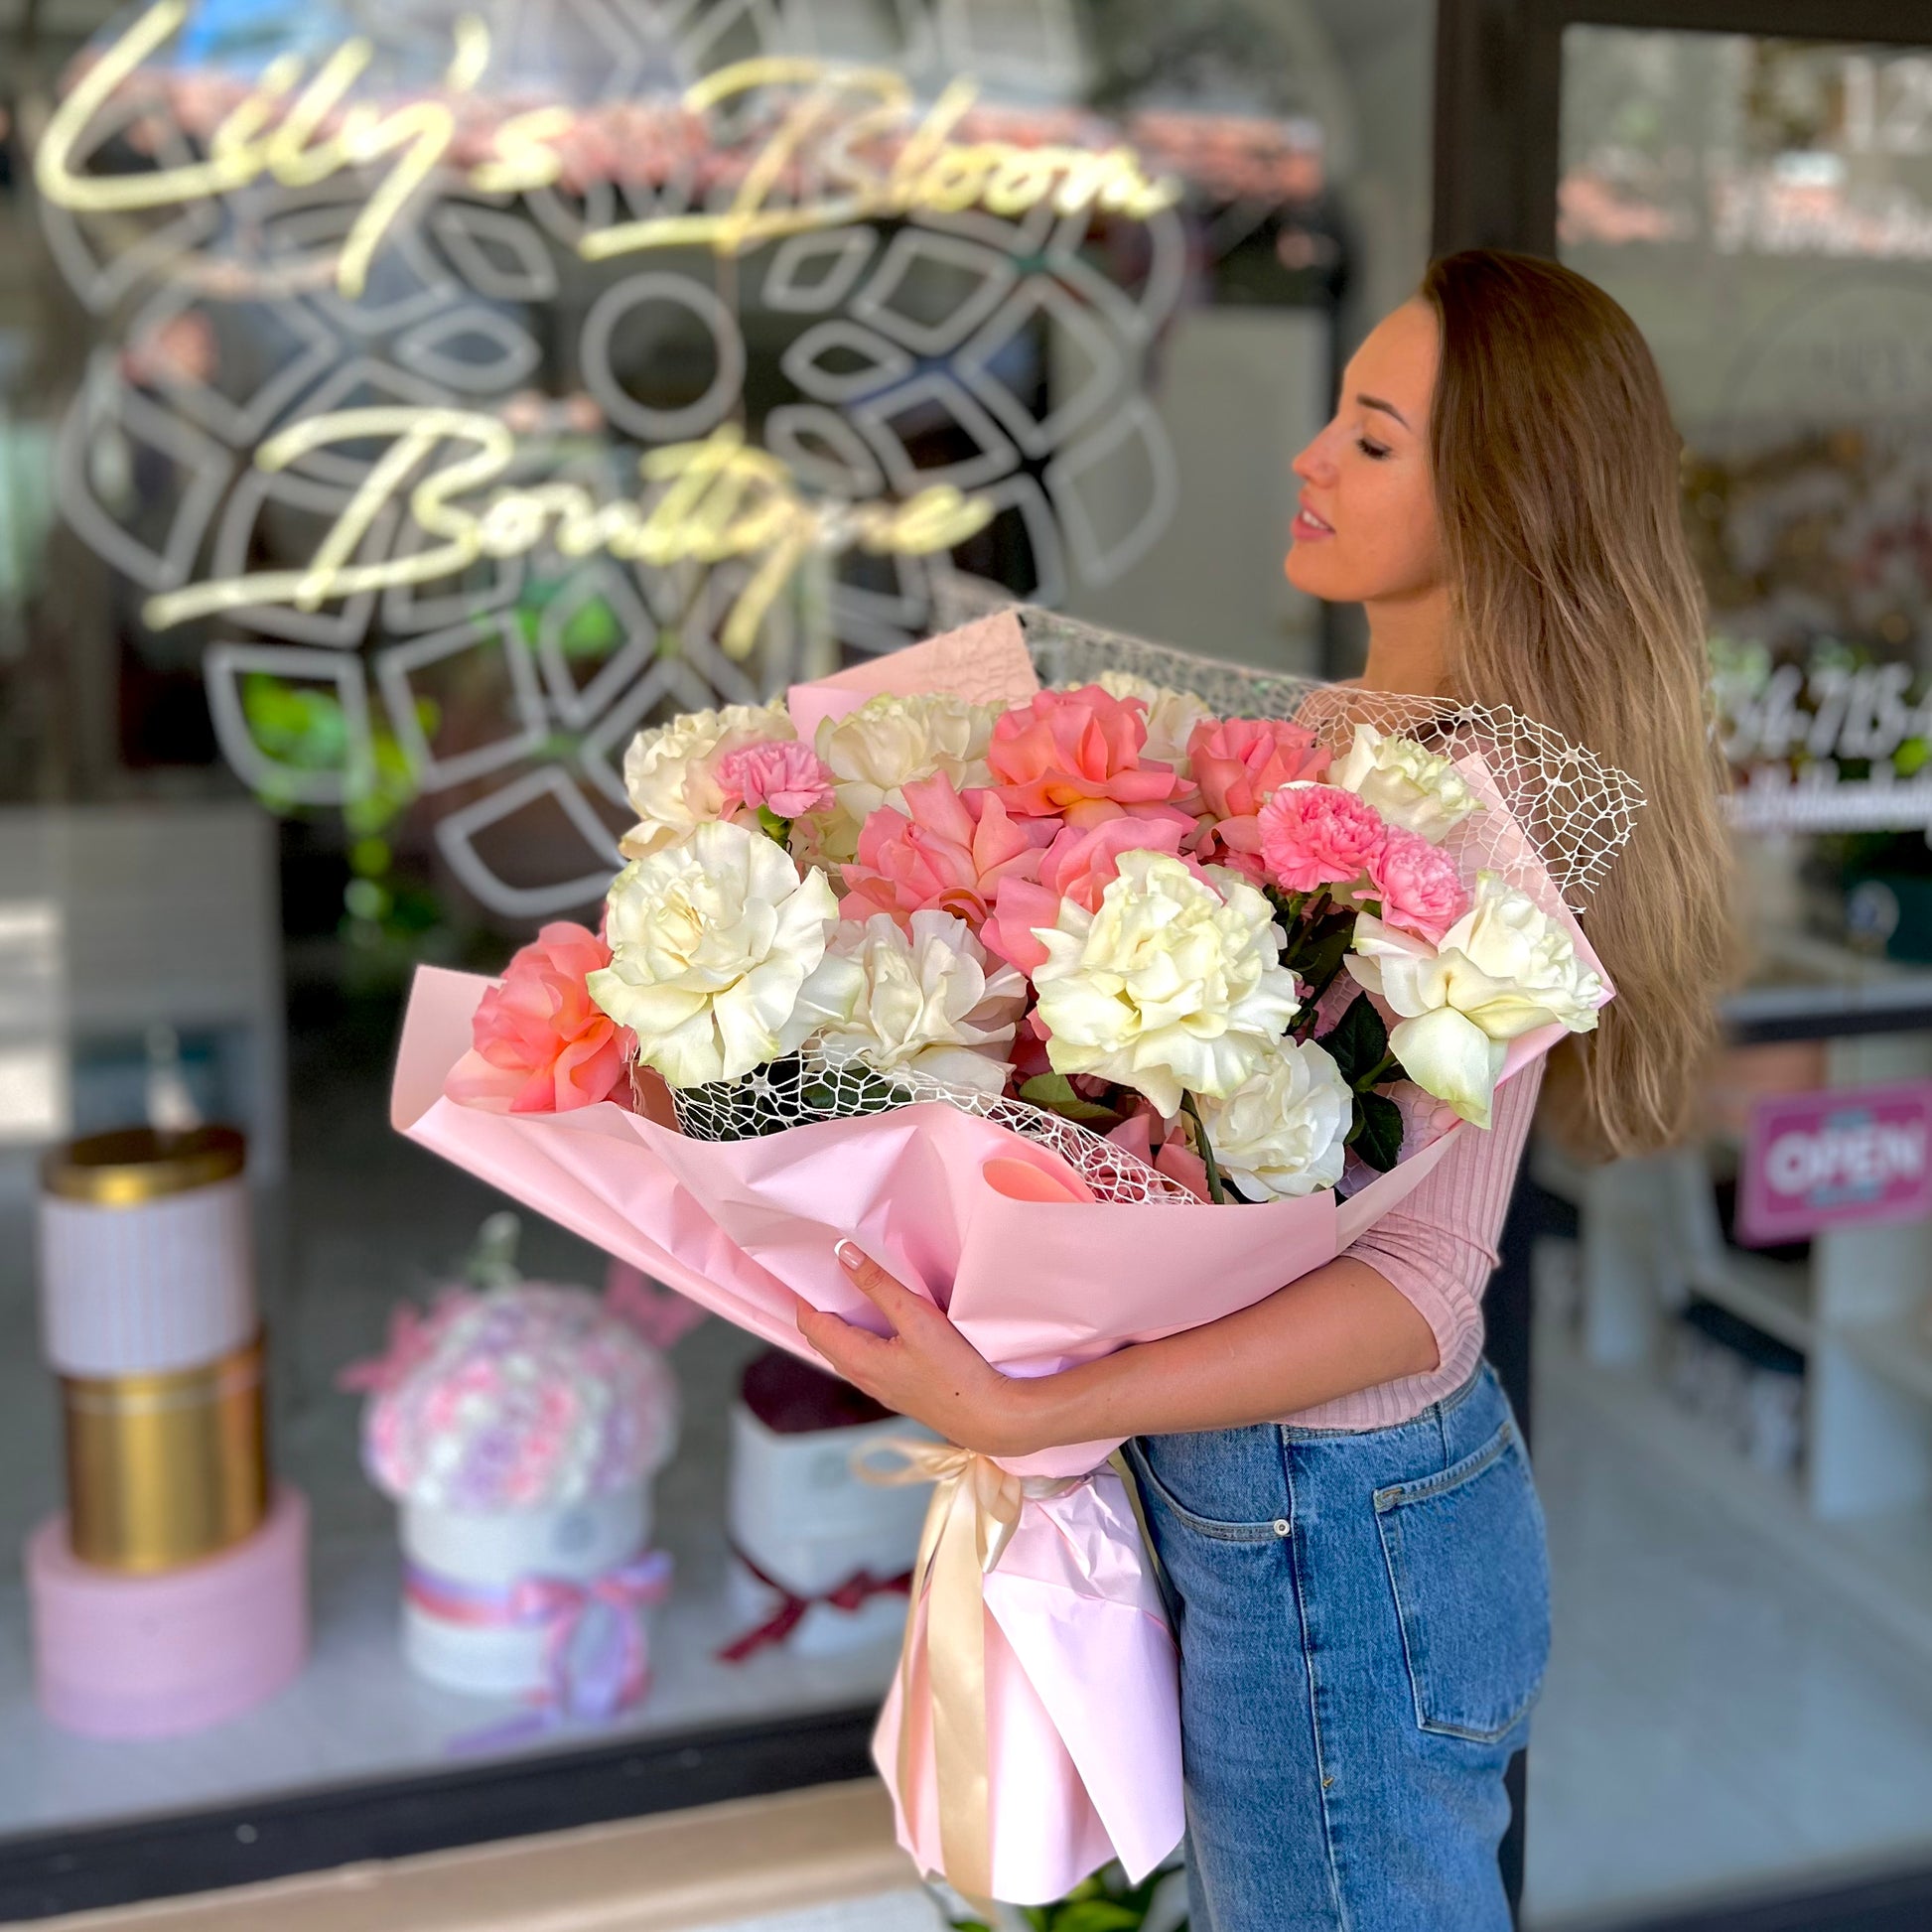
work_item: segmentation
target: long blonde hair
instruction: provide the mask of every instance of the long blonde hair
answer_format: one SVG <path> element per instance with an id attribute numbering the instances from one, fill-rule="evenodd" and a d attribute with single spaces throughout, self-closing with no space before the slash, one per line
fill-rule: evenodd
<path id="1" fill-rule="evenodd" d="M 1596 285 L 1546 259 L 1473 249 L 1433 262 L 1418 293 L 1437 315 L 1442 346 L 1430 427 L 1432 469 L 1452 599 L 1449 678 L 1455 697 L 1507 705 L 1570 736 L 1638 780 L 1647 803 L 1584 924 L 1619 995 L 1569 1066 L 1554 1062 L 1552 1092 L 1566 1137 L 1596 1153 L 1622 1155 L 1664 1147 L 1686 1133 L 1715 1031 L 1715 996 L 1733 968 L 1728 853 L 1718 801 L 1725 776 L 1710 725 L 1703 597 L 1681 524 L 1678 439 L 1655 360 L 1630 317 Z"/>

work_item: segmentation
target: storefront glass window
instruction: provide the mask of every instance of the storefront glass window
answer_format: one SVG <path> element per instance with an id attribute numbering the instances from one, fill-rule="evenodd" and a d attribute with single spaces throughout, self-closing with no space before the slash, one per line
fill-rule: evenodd
<path id="1" fill-rule="evenodd" d="M 402 987 L 421 962 L 495 968 L 546 919 L 593 919 L 625 824 L 624 751 L 638 729 L 683 710 L 748 702 L 1020 596 L 1218 654 L 1309 670 L 1322 662 L 1318 618 L 1279 577 L 1293 453 L 1326 414 L 1343 260 L 1319 112 L 1284 9 L 1097 8 L 1035 0 L 503 7 L 160 0 L 98 21 L 57 9 L 0 37 L 0 1127 L 4 1459 L 0 1609 L 0 1839 L 640 1737 L 867 1708 L 893 1667 L 908 1533 L 901 1497 L 854 1492 L 840 1445 L 875 1418 L 754 1361 L 757 1344 L 712 1322 L 684 1334 L 659 1297 L 550 1227 L 485 1225 L 500 1201 L 390 1132 L 385 1096 Z M 595 1292 L 671 1363 L 682 1421 L 672 1457 L 513 1549 L 469 1523 L 516 1492 L 515 1459 L 597 1452 L 614 1375 L 652 1433 L 672 1407 L 655 1369 L 592 1370 L 540 1320 L 468 1356 L 445 1434 L 490 1461 L 480 1475 L 362 1438 L 363 1416 L 460 1318 L 438 1297 L 520 1279 Z M 650 1607 L 649 1689 L 580 1602 L 566 1698 L 498 1596 L 525 1573 L 608 1581 L 641 1548 L 666 1551 L 673 1569 L 619 1580 Z M 189 1616 L 170 1580 L 251 1639 L 194 1684 L 114 1636 Z M 526 1369 L 581 1403 L 539 1423 L 515 1408 Z M 418 1485 L 406 1564 L 395 1502 L 370 1476 Z M 127 1129 L 151 1140 L 53 1160 L 46 1151 Z M 216 1126 L 246 1138 L 243 1176 L 208 1152 Z"/>

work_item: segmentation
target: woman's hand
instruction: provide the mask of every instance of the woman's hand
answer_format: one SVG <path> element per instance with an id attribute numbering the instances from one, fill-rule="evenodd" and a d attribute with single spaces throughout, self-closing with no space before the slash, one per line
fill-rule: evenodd
<path id="1" fill-rule="evenodd" d="M 837 1373 L 888 1408 L 923 1424 L 957 1446 L 990 1455 L 1024 1455 L 1044 1446 L 1028 1429 L 1025 1384 L 1002 1374 L 984 1359 L 940 1311 L 892 1277 L 850 1241 L 840 1241 L 835 1253 L 857 1288 L 884 1315 L 892 1332 L 881 1337 L 799 1301 L 795 1317 L 800 1333 Z"/>

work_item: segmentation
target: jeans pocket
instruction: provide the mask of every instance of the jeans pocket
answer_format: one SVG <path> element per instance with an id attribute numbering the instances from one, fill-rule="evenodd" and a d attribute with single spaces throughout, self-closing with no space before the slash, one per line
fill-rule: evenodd
<path id="1" fill-rule="evenodd" d="M 1253 1451 L 1231 1458 L 1215 1452 L 1233 1432 L 1204 1432 L 1178 1438 L 1131 1439 L 1125 1449 L 1150 1501 L 1187 1529 L 1218 1542 L 1272 1542 L 1289 1533 L 1288 1519 L 1240 1520 L 1244 1505 L 1265 1508 L 1270 1500 L 1252 1492 L 1244 1464 L 1253 1461 Z"/>
<path id="2" fill-rule="evenodd" d="M 1374 1506 L 1395 1601 L 1419 1725 L 1425 1730 L 1482 1742 L 1498 1741 L 1524 1718 L 1540 1692 L 1550 1650 L 1549 1567 L 1543 1513 L 1514 1423 L 1506 1419 L 1482 1448 L 1438 1474 L 1376 1491 Z"/>

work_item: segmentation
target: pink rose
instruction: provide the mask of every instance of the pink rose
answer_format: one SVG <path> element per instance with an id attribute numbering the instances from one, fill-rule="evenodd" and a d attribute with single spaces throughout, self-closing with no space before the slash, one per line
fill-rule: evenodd
<path id="1" fill-rule="evenodd" d="M 1142 700 L 1117 700 L 1095 685 L 1071 692 L 1040 691 L 1028 705 L 1009 711 L 997 721 L 986 758 L 1009 812 L 1024 817 L 1062 815 L 1072 825 L 1090 824 L 1099 818 L 1167 806 L 1189 787 L 1171 766 L 1142 759 L 1148 728 Z"/>
<path id="2" fill-rule="evenodd" d="M 1189 739 L 1188 759 L 1206 811 L 1219 820 L 1254 816 L 1272 793 L 1287 782 L 1321 779 L 1329 766 L 1330 755 L 1310 730 L 1279 720 L 1232 719 L 1224 721 L 1204 721 L 1195 727 Z"/>
<path id="3" fill-rule="evenodd" d="M 902 786 L 908 812 L 883 807 L 869 814 L 859 834 L 856 862 L 842 868 L 846 890 L 840 916 L 855 923 L 881 911 L 907 928 L 913 912 L 935 908 L 958 915 L 977 931 L 985 919 L 1005 880 L 1036 874 L 1043 844 L 1052 827 L 1047 823 L 1015 824 L 997 792 L 977 787 L 960 794 L 943 772 Z"/>
<path id="4" fill-rule="evenodd" d="M 1444 934 L 1467 909 L 1467 898 L 1452 861 L 1444 851 L 1416 833 L 1397 827 L 1388 827 L 1383 846 L 1368 862 L 1369 875 L 1386 922 L 1412 931 L 1438 945 Z"/>
<path id="5" fill-rule="evenodd" d="M 1350 884 L 1359 879 L 1382 848 L 1388 830 L 1379 814 L 1356 794 L 1334 786 L 1310 783 L 1287 785 L 1276 791 L 1258 815 L 1259 839 L 1268 877 L 1288 891 L 1309 892 L 1324 886 Z"/>
<path id="6" fill-rule="evenodd" d="M 473 1051 L 452 1071 L 447 1090 L 459 1101 L 506 1104 L 510 1112 L 563 1112 L 593 1104 L 608 1098 L 622 1079 L 629 1035 L 591 1001 L 585 983 L 589 972 L 610 966 L 613 954 L 602 938 L 577 924 L 561 921 L 548 924 L 509 960 L 501 985 L 483 994 L 473 1018 Z"/>
<path id="7" fill-rule="evenodd" d="M 1003 879 L 996 906 L 980 935 L 987 948 L 1028 974 L 1046 958 L 1046 950 L 1035 936 L 1034 928 L 1055 925 L 1061 899 L 1070 899 L 1089 912 L 1097 911 L 1104 889 L 1117 877 L 1119 858 L 1129 850 L 1153 850 L 1179 856 L 1181 836 L 1191 826 L 1182 815 L 1154 819 L 1117 816 L 1088 828 L 1069 825 L 1060 830 L 1042 857 L 1036 872 Z"/>
<path id="8" fill-rule="evenodd" d="M 726 794 L 722 816 L 733 817 L 742 809 L 767 808 L 778 818 L 789 821 L 829 807 L 834 803 L 833 775 L 808 746 L 795 742 L 761 741 L 733 750 L 717 764 L 715 776 Z"/>

